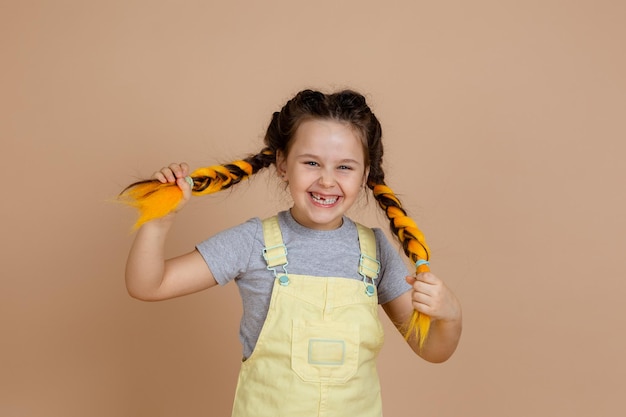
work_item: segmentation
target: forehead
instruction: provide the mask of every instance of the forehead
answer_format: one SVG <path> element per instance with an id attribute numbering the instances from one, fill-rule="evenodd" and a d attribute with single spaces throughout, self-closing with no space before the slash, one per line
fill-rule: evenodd
<path id="1" fill-rule="evenodd" d="M 336 153 L 351 154 L 353 158 L 358 158 L 364 160 L 365 151 L 363 141 L 360 132 L 349 123 L 327 119 L 309 119 L 300 123 L 289 143 L 288 154 L 305 150 L 309 151 L 314 150 L 321 152 L 332 152 Z"/>

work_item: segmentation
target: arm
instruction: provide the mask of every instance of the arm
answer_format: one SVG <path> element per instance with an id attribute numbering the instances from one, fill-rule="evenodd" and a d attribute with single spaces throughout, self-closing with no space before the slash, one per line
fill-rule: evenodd
<path id="1" fill-rule="evenodd" d="M 417 346 L 417 341 L 414 337 L 410 337 L 408 342 L 412 349 L 421 357 L 429 362 L 438 363 L 443 362 L 450 358 L 456 349 L 461 335 L 462 327 L 462 316 L 460 303 L 456 297 L 438 277 L 429 272 L 419 274 L 415 277 L 409 276 L 405 278 L 413 288 L 395 299 L 382 306 L 388 316 L 400 331 L 410 318 L 414 309 L 431 317 L 431 325 L 428 338 L 421 349 Z"/>
<path id="2" fill-rule="evenodd" d="M 151 221 L 143 225 L 138 231 L 130 250 L 126 266 L 126 284 L 128 292 L 132 297 L 147 301 L 163 300 L 196 292 L 214 286 L 216 282 L 211 272 L 201 255 L 196 250 L 175 258 L 165 260 L 164 249 L 167 236 L 176 215 L 175 213 L 163 218 Z M 188 172 L 187 164 L 173 164 L 156 173 L 154 177 L 162 182 L 176 182 L 183 192 L 184 198 L 177 210 L 181 209 L 191 196 L 191 188 L 184 179 Z"/>

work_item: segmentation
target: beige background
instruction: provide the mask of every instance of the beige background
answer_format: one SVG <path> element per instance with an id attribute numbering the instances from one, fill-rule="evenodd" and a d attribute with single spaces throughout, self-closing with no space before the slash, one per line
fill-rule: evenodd
<path id="1" fill-rule="evenodd" d="M 127 296 L 122 279 L 135 213 L 111 201 L 122 187 L 172 161 L 187 160 L 193 167 L 226 161 L 257 150 L 272 111 L 301 88 L 356 88 L 366 94 L 384 127 L 388 179 L 429 239 L 434 255 L 433 269 L 457 292 L 464 305 L 465 329 L 457 354 L 446 364 L 432 366 L 416 358 L 390 326 L 380 362 L 386 416 L 622 416 L 626 377 L 624 319 L 626 229 L 623 161 L 626 149 L 626 3 L 619 1 L 321 1 L 5 0 L 0 3 L 0 130 L 3 180 L 0 287 L 0 417 L 228 416 L 241 352 L 237 336 L 240 308 L 235 285 L 161 303 L 142 303 Z M 180 217 L 167 248 L 171 256 L 192 249 L 194 244 L 215 232 L 253 216 L 265 216 L 289 205 L 289 199 L 267 172 L 233 192 L 193 202 Z M 373 226 L 387 226 L 372 204 L 352 216 Z"/>

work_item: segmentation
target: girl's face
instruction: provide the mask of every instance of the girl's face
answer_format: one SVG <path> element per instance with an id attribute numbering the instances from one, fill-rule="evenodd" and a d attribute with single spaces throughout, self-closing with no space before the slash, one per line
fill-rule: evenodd
<path id="1" fill-rule="evenodd" d="M 342 217 L 357 199 L 369 173 L 364 161 L 364 152 L 361 140 L 350 125 L 331 120 L 313 119 L 301 123 L 292 139 L 288 155 L 281 152 L 277 153 L 277 172 L 287 182 L 294 204 L 291 213 L 296 221 L 306 227 L 319 230 L 329 230 L 337 228 L 342 225 Z"/>

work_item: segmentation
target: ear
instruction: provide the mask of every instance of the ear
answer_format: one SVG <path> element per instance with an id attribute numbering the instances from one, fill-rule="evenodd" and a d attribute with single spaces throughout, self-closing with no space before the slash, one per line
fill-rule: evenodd
<path id="1" fill-rule="evenodd" d="M 282 179 L 286 181 L 287 179 L 287 162 L 285 153 L 283 151 L 277 150 L 276 153 L 276 168 L 278 176 Z"/>
<path id="2" fill-rule="evenodd" d="M 369 165 L 365 170 L 363 177 L 362 186 L 364 188 L 366 187 L 368 179 L 370 170 Z"/>

